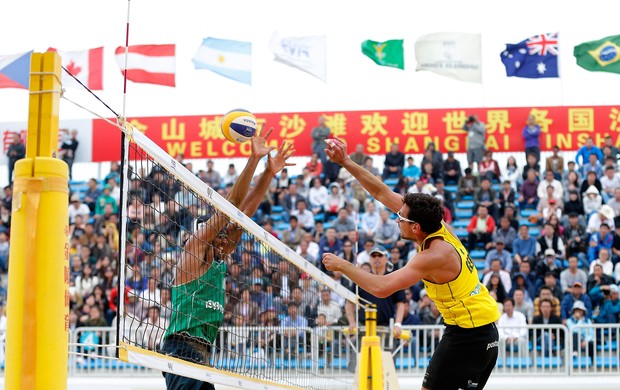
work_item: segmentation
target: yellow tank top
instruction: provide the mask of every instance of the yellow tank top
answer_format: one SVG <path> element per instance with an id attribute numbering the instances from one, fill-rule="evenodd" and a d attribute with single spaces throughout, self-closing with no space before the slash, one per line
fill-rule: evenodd
<path id="1" fill-rule="evenodd" d="M 452 246 L 458 254 L 461 260 L 461 271 L 454 280 L 443 284 L 436 284 L 423 279 L 427 294 L 434 301 L 443 317 L 445 323 L 449 325 L 456 325 L 463 328 L 471 328 L 483 326 L 496 321 L 500 316 L 497 303 L 484 285 L 480 283 L 477 271 L 467 251 L 458 238 L 453 235 L 442 225 L 441 229 L 429 235 L 423 242 L 420 250 L 424 251 L 433 239 L 441 239 Z"/>

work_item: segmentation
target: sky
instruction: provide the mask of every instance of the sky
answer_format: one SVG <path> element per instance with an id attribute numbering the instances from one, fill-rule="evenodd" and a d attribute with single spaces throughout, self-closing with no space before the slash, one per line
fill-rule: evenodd
<path id="1" fill-rule="evenodd" d="M 238 106 L 257 113 L 276 112 L 388 109 L 554 106 L 563 105 L 613 105 L 618 103 L 620 75 L 587 71 L 577 66 L 571 51 L 576 44 L 618 34 L 617 2 L 600 0 L 582 1 L 533 0 L 512 1 L 452 0 L 418 1 L 316 0 L 309 2 L 274 0 L 187 1 L 131 0 L 129 44 L 177 44 L 177 88 L 129 83 L 124 113 L 128 116 L 197 115 L 220 114 Z M 124 46 L 128 4 L 127 0 L 25 0 L 4 2 L 0 15 L 0 55 L 30 51 L 44 51 L 51 46 L 64 50 L 78 50 L 104 46 L 104 89 L 97 94 L 118 112 L 123 112 L 123 80 L 113 54 L 116 46 Z M 422 35 L 436 32 L 482 33 L 483 84 L 466 83 L 427 72 L 415 72 L 414 42 Z M 518 43 L 534 34 L 560 32 L 560 79 L 534 79 L 507 78 L 499 56 L 506 43 Z M 203 38 L 207 36 L 253 42 L 253 86 L 248 86 L 222 77 L 206 70 L 194 70 L 191 60 Z M 327 35 L 327 83 L 275 61 L 268 45 L 275 30 L 284 36 Z M 360 43 L 367 40 L 405 39 L 405 71 L 378 66 L 361 54 Z M 0 89 L 0 122 L 26 120 L 28 95 L 24 90 Z M 69 89 L 66 95 L 107 117 L 111 114 L 83 90 Z M 89 119 L 91 114 L 62 101 L 61 119 Z"/>

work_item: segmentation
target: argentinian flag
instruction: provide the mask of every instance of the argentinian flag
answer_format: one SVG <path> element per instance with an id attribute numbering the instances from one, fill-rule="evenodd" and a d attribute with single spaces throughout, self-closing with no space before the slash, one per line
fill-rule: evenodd
<path id="1" fill-rule="evenodd" d="M 207 69 L 228 78 L 251 85 L 251 42 L 247 42 L 212 38 L 209 37 L 204 39 L 192 60 L 196 69 Z"/>

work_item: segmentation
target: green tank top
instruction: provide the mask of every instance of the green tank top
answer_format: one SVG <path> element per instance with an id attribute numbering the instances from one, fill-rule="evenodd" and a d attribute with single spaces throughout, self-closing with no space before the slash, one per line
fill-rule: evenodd
<path id="1" fill-rule="evenodd" d="M 182 333 L 205 340 L 210 343 L 214 343 L 220 326 L 224 317 L 226 265 L 224 261 L 214 261 L 208 270 L 197 279 L 184 284 L 172 287 L 172 310 L 169 327 L 166 331 L 164 338 L 176 333 Z"/>

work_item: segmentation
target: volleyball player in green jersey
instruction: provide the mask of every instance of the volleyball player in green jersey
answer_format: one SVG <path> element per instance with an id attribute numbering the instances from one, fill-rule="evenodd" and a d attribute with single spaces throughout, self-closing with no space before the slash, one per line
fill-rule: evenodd
<path id="1" fill-rule="evenodd" d="M 228 217 L 220 213 L 216 213 L 204 222 L 196 221 L 197 230 L 187 241 L 180 261 L 177 265 L 177 270 L 172 292 L 172 312 L 170 324 L 165 334 L 162 349 L 163 353 L 199 364 L 208 365 L 210 360 L 209 349 L 215 343 L 218 331 L 223 319 L 225 295 L 224 288 L 226 270 L 225 259 L 234 251 L 241 236 L 242 228 L 230 223 Z M 259 160 L 275 148 L 265 146 L 265 141 L 271 131 L 255 136 L 252 140 L 252 153 L 244 170 L 235 183 L 227 199 L 245 214 L 251 217 L 256 211 L 274 176 L 285 167 L 292 165 L 286 162 L 293 152 L 290 145 L 283 143 L 274 157 L 269 156 L 266 168 L 256 184 L 248 193 L 250 182 Z M 212 384 L 169 373 L 164 373 L 168 390 L 210 390 L 215 388 Z"/>

